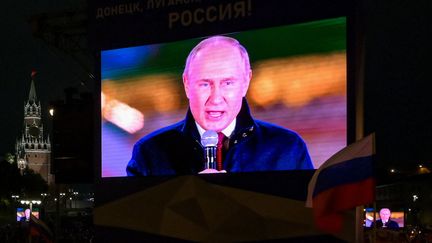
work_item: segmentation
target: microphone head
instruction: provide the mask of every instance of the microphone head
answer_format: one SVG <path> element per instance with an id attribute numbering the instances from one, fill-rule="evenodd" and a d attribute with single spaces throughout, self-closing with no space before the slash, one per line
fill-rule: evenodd
<path id="1" fill-rule="evenodd" d="M 201 138 L 201 144 L 205 147 L 216 147 L 216 146 L 218 142 L 218 136 L 217 132 L 216 132 L 212 130 L 209 130 L 204 132 Z"/>

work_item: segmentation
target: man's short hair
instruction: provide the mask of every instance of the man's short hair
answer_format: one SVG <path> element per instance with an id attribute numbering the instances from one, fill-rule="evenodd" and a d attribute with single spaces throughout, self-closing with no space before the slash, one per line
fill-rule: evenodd
<path id="1" fill-rule="evenodd" d="M 382 211 L 389 211 L 391 214 L 391 210 L 388 208 L 381 208 L 380 210 L 380 214 Z"/>
<path id="2" fill-rule="evenodd" d="M 245 68 L 244 70 L 246 75 L 251 69 L 250 66 L 249 56 L 246 49 L 235 39 L 230 37 L 224 36 L 212 36 L 214 37 L 210 37 L 203 40 L 192 49 L 187 58 L 184 70 L 183 75 L 187 77 L 189 74 L 189 66 L 193 59 L 201 49 L 203 49 L 208 46 L 215 45 L 222 43 L 228 44 L 234 47 L 238 48 L 239 51 L 242 58 L 244 62 Z"/>

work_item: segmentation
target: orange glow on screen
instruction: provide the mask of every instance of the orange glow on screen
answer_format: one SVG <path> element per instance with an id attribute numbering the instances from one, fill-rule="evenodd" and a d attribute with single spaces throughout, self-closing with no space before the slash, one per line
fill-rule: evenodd
<path id="1" fill-rule="evenodd" d="M 144 116 L 141 112 L 134 108 L 130 106 L 115 99 L 111 99 L 102 93 L 101 98 L 102 96 L 102 117 L 107 120 L 111 122 L 124 130 L 132 134 L 142 129 L 144 125 Z"/>
<path id="2" fill-rule="evenodd" d="M 253 67 L 254 75 L 249 92 L 249 97 L 257 104 L 261 106 L 267 106 L 282 103 L 289 107 L 301 107 L 314 100 L 324 96 L 336 95 L 341 96 L 345 95 L 346 90 L 345 86 L 346 78 L 346 52 L 338 53 L 322 55 L 314 55 L 263 61 L 258 63 Z"/>

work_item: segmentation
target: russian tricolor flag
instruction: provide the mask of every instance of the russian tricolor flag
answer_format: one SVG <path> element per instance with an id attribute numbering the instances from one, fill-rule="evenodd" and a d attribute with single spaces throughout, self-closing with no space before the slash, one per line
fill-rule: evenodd
<path id="1" fill-rule="evenodd" d="M 309 184 L 308 191 L 308 197 L 305 206 L 313 208 L 314 216 L 317 227 L 322 230 L 331 233 L 337 233 L 341 231 L 343 222 L 343 213 L 353 208 L 373 202 L 375 198 L 375 180 L 373 174 L 373 155 L 375 151 L 374 144 L 374 133 L 346 147 L 335 154 L 320 166 L 313 176 Z"/>

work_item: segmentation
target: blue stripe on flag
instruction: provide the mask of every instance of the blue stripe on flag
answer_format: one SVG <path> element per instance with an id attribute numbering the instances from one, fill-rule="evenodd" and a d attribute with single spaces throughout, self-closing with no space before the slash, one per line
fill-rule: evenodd
<path id="1" fill-rule="evenodd" d="M 372 156 L 366 156 L 352 159 L 344 162 L 338 163 L 322 170 L 318 176 L 313 194 L 314 196 L 330 188 L 345 184 L 348 184 L 364 180 L 373 176 Z"/>

